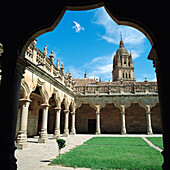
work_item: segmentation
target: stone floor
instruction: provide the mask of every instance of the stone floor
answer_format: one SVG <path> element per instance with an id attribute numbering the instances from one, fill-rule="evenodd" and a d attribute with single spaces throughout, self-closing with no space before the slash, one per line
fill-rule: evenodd
<path id="1" fill-rule="evenodd" d="M 38 137 L 30 138 L 28 138 L 28 146 L 26 149 L 22 150 L 16 150 L 15 155 L 17 159 L 17 163 L 18 167 L 19 170 L 49 170 L 53 169 L 58 170 L 72 170 L 75 168 L 71 168 L 59 166 L 48 166 L 50 160 L 58 156 L 58 147 L 55 139 L 52 139 L 52 136 L 49 136 L 49 139 L 47 143 L 45 144 L 37 143 L 38 139 Z M 66 147 L 60 152 L 63 153 L 67 152 L 71 149 L 77 146 L 82 144 L 89 139 L 93 137 L 100 136 L 100 137 L 104 136 L 117 137 L 149 137 L 149 135 L 71 135 L 68 137 L 62 137 L 62 139 L 66 140 Z M 76 170 L 86 170 L 89 168 L 76 168 Z M 161 135 L 150 135 L 153 137 L 159 137 L 163 135 Z"/>

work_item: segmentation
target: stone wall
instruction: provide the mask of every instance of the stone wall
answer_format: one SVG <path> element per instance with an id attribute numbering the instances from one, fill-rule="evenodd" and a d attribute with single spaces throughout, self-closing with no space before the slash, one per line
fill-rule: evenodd
<path id="1" fill-rule="evenodd" d="M 147 132 L 147 127 L 146 110 L 137 103 L 132 103 L 125 111 L 125 121 L 127 134 L 134 134 L 132 133 L 141 134 L 146 134 Z M 101 133 L 112 134 L 120 134 L 121 132 L 121 114 L 120 109 L 114 106 L 114 104 L 106 104 L 106 106 L 105 107 L 101 109 L 100 116 L 100 121 Z M 76 110 L 76 132 L 79 133 L 88 133 L 88 119 L 95 119 L 96 121 L 96 117 L 95 110 L 88 104 L 82 104 L 82 106 Z M 151 109 L 151 121 L 152 125 L 153 133 L 162 133 L 161 120 L 159 108 L 159 104 L 156 105 L 156 106 Z"/>
<path id="2" fill-rule="evenodd" d="M 146 134 L 147 130 L 147 126 L 146 113 L 145 109 L 143 107 L 139 106 L 140 105 L 136 103 L 132 103 L 131 106 L 126 109 L 125 113 L 126 127 L 127 133 L 142 133 Z"/>
<path id="3" fill-rule="evenodd" d="M 96 117 L 95 110 L 88 105 L 90 104 L 82 104 L 82 106 L 76 110 L 76 133 L 88 133 L 88 119 L 96 119 Z"/>
<path id="4" fill-rule="evenodd" d="M 152 127 L 153 133 L 162 133 L 162 127 L 161 118 L 160 109 L 159 111 L 160 107 L 159 109 L 159 104 L 155 104 L 157 105 L 151 109 L 151 115 Z"/>
<path id="5" fill-rule="evenodd" d="M 100 112 L 101 118 L 101 133 L 120 133 L 121 131 L 121 114 L 120 109 L 116 107 L 112 104 L 106 104 L 106 106 L 105 107 L 101 109 L 101 114 Z"/>

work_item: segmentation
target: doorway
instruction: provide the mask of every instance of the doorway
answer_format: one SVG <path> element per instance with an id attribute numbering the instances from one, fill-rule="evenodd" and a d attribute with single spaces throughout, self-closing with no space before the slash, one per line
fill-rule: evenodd
<path id="1" fill-rule="evenodd" d="M 88 133 L 91 134 L 95 134 L 96 128 L 96 119 L 88 119 Z"/>

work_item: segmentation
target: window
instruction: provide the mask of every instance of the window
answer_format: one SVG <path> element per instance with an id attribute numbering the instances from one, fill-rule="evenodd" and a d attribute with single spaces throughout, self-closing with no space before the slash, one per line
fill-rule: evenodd
<path id="1" fill-rule="evenodd" d="M 126 64 L 126 58 L 124 58 L 124 64 Z"/>

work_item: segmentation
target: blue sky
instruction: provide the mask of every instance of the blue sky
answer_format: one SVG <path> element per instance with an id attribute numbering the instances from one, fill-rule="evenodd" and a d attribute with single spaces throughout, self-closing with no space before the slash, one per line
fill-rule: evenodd
<path id="1" fill-rule="evenodd" d="M 43 51 L 45 45 L 47 45 L 48 56 L 52 50 L 53 51 L 54 57 L 54 65 L 59 58 L 60 64 L 64 64 L 65 71 L 69 71 L 74 78 L 83 78 L 86 70 L 88 78 L 97 78 L 101 77 L 102 81 L 112 80 L 111 73 L 112 71 L 113 57 L 116 51 L 119 47 L 120 37 L 120 31 L 122 35 L 125 47 L 128 51 L 132 53 L 133 61 L 135 69 L 135 77 L 137 81 L 144 81 L 145 77 L 150 81 L 156 80 L 155 70 L 153 67 L 152 61 L 148 61 L 147 57 L 151 49 L 150 43 L 143 33 L 131 27 L 127 26 L 121 26 L 116 24 L 110 17 L 107 13 L 104 8 L 98 8 L 98 9 L 83 11 L 66 11 L 62 19 L 56 28 L 51 32 L 46 33 L 38 37 L 38 41 L 36 46 L 42 51 Z"/>

